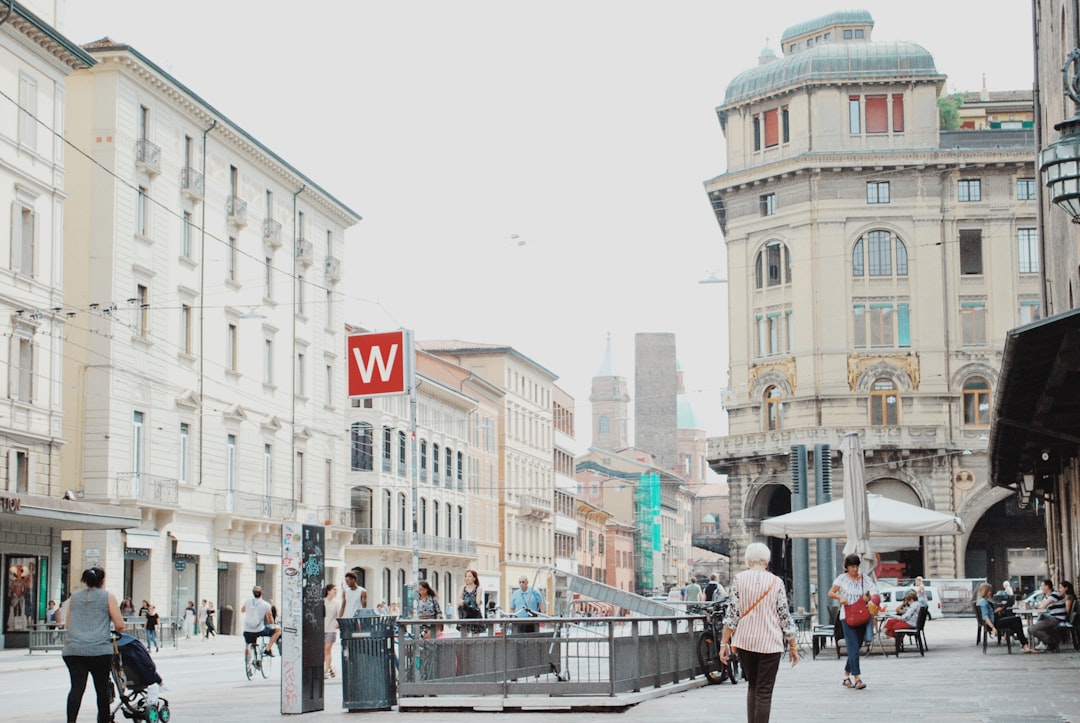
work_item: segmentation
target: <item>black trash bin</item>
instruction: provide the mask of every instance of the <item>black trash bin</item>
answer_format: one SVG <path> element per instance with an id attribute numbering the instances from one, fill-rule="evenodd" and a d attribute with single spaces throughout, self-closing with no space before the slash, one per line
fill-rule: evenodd
<path id="1" fill-rule="evenodd" d="M 394 659 L 393 640 L 396 618 L 392 616 L 377 616 L 371 609 L 358 611 L 357 617 L 338 619 L 342 651 L 343 708 L 350 710 L 387 710 L 397 703 L 396 688 L 396 669 Z"/>

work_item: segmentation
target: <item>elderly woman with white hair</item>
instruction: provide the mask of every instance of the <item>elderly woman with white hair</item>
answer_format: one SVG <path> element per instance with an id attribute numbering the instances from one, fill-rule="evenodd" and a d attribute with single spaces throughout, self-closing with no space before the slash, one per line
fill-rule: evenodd
<path id="1" fill-rule="evenodd" d="M 751 543 L 747 548 L 744 556 L 748 569 L 735 577 L 730 590 L 730 602 L 725 618 L 720 654 L 721 660 L 727 663 L 733 649 L 737 651 L 742 668 L 749 685 L 747 696 L 747 719 L 749 723 L 768 723 L 771 712 L 771 701 L 776 676 L 786 644 L 793 667 L 799 660 L 796 638 L 797 628 L 789 612 L 786 592 L 783 580 L 767 571 L 772 554 L 764 543 Z"/>

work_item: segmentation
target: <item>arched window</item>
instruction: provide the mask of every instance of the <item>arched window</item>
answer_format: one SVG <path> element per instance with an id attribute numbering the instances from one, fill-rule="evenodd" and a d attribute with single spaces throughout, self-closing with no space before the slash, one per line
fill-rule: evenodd
<path id="1" fill-rule="evenodd" d="M 770 287 L 789 284 L 791 280 L 791 266 L 790 255 L 786 246 L 781 241 L 773 241 L 768 243 L 759 251 L 755 261 L 755 280 L 756 288 Z"/>
<path id="2" fill-rule="evenodd" d="M 990 383 L 985 379 L 980 377 L 971 377 L 964 382 L 963 389 L 963 403 L 964 425 L 969 426 L 985 427 L 990 425 L 991 397 Z"/>
<path id="3" fill-rule="evenodd" d="M 392 494 L 390 490 L 384 490 L 384 525 L 386 529 L 391 529 L 393 516 L 392 499 Z"/>
<path id="4" fill-rule="evenodd" d="M 439 501 L 433 501 L 432 505 L 433 535 L 437 538 L 440 534 L 440 523 L 441 519 L 440 514 L 441 510 Z"/>
<path id="5" fill-rule="evenodd" d="M 906 246 L 902 240 L 890 232 L 875 229 L 856 241 L 852 251 L 852 276 L 862 277 L 868 274 L 872 277 L 891 276 L 908 276 L 908 262 Z"/>
<path id="6" fill-rule="evenodd" d="M 780 389 L 775 385 L 767 388 L 765 392 L 765 400 L 767 427 L 768 431 L 780 430 L 781 426 L 781 404 L 782 394 Z"/>
<path id="7" fill-rule="evenodd" d="M 886 378 L 879 378 L 872 384 L 870 396 L 870 421 L 873 426 L 894 426 L 898 425 L 899 396 L 894 382 Z"/>

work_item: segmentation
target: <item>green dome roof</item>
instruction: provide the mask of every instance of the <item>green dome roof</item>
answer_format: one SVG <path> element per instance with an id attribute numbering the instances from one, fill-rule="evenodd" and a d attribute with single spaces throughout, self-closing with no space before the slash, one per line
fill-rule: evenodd
<path id="1" fill-rule="evenodd" d="M 702 523 L 714 523 L 718 522 L 717 517 L 710 513 L 708 513 L 702 517 Z"/>
<path id="2" fill-rule="evenodd" d="M 789 39 L 838 25 L 863 25 L 868 24 L 873 26 L 874 22 L 870 13 L 865 10 L 844 10 L 835 12 L 791 26 L 782 35 L 782 45 L 786 45 Z"/>
<path id="3" fill-rule="evenodd" d="M 906 80 L 914 77 L 933 78 L 943 77 L 937 72 L 932 54 L 920 45 L 904 41 L 876 42 L 834 42 L 821 44 L 775 61 L 763 63 L 739 74 L 728 84 L 723 105 L 728 105 L 748 98 L 802 85 L 842 81 L 861 82 L 880 80 Z"/>
<path id="4" fill-rule="evenodd" d="M 695 414 L 691 405 L 681 394 L 677 400 L 677 429 L 699 430 L 702 429 L 699 425 Z"/>

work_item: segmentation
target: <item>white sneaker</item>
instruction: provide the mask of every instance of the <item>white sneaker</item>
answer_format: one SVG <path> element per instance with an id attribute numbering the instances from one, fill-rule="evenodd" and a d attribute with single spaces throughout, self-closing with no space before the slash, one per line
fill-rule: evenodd
<path id="1" fill-rule="evenodd" d="M 1041 640 L 1035 643 L 1034 649 L 1040 652 L 1046 651 L 1047 647 Z"/>

